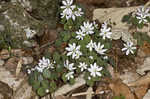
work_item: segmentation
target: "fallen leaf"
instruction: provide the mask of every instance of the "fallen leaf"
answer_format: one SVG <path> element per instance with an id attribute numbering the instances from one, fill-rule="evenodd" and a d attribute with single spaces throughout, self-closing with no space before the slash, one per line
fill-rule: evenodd
<path id="1" fill-rule="evenodd" d="M 142 47 L 141 48 L 145 54 L 146 56 L 150 56 L 150 43 L 149 43 L 145 41 L 144 42 L 144 43 Z"/>
<path id="2" fill-rule="evenodd" d="M 148 88 L 148 85 L 140 85 L 142 86 L 138 86 L 138 87 L 134 89 L 134 92 L 138 99 L 142 99 L 146 93 Z"/>
<path id="3" fill-rule="evenodd" d="M 54 42 L 57 38 L 57 34 L 58 34 L 56 30 L 52 30 L 51 28 L 51 30 L 47 28 L 49 27 L 45 26 L 45 30 L 43 34 L 40 38 L 40 45 L 43 45 L 48 43 L 49 42 Z"/>
<path id="4" fill-rule="evenodd" d="M 16 68 L 19 60 L 19 58 L 15 57 L 13 57 L 7 60 L 5 65 L 4 65 L 6 69 L 10 71 L 11 72 L 15 73 Z"/>
<path id="5" fill-rule="evenodd" d="M 118 79 L 118 80 L 111 81 L 113 82 L 109 84 L 110 89 L 113 91 L 114 95 L 114 96 L 118 96 L 122 95 L 125 96 L 125 99 L 135 99 L 134 95 L 133 94 L 130 90 L 128 86 L 123 83 L 122 82 L 122 81 Z"/>
<path id="6" fill-rule="evenodd" d="M 21 58 L 18 63 L 17 65 L 16 72 L 16 76 L 18 76 L 21 70 L 22 64 L 22 58 Z"/>

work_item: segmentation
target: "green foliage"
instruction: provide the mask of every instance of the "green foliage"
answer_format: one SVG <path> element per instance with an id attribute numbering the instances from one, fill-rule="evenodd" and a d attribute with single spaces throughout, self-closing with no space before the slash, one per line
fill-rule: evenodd
<path id="1" fill-rule="evenodd" d="M 123 22 L 128 22 L 130 19 L 132 15 L 130 14 L 128 15 L 123 16 L 122 21 Z"/>
<path id="2" fill-rule="evenodd" d="M 47 93 L 45 91 L 46 89 L 42 87 L 41 87 L 37 90 L 37 94 L 42 97 L 43 96 Z"/>
<path id="3" fill-rule="evenodd" d="M 53 81 L 51 82 L 50 83 L 50 92 L 54 92 L 56 90 L 57 86 L 55 82 Z"/>
<path id="4" fill-rule="evenodd" d="M 50 70 L 46 69 L 45 69 L 43 73 L 43 76 L 46 78 L 51 79 L 51 74 Z"/>
<path id="5" fill-rule="evenodd" d="M 147 33 L 136 32 L 136 34 L 135 32 L 133 36 L 135 40 L 136 38 L 137 40 L 137 45 L 142 46 L 144 42 L 145 41 L 149 43 L 150 43 L 150 38 L 147 34 Z"/>
<path id="6" fill-rule="evenodd" d="M 120 96 L 116 96 L 112 98 L 114 99 L 125 99 L 125 96 L 121 95 Z"/>
<path id="7" fill-rule="evenodd" d="M 0 30 L 0 49 L 4 49 L 13 48 L 18 48 L 17 44 L 18 45 L 22 45 L 20 43 L 22 42 L 20 42 L 21 40 L 20 39 L 22 38 L 13 38 L 13 36 L 9 28 L 9 27 L 10 26 L 6 27 L 4 31 L 1 32 Z M 20 41 L 19 41 L 19 40 L 20 40 Z"/>

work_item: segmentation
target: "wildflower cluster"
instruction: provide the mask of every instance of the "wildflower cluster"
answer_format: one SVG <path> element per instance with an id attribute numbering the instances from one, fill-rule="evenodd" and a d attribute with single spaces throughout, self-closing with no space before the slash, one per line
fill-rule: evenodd
<path id="1" fill-rule="evenodd" d="M 83 75 L 86 82 L 89 86 L 93 86 L 95 82 L 95 81 L 99 81 L 102 77 L 107 75 L 107 72 L 106 67 L 109 61 L 110 64 L 110 58 L 108 55 L 112 46 L 112 42 L 111 35 L 112 35 L 110 23 L 109 25 L 106 21 L 102 25 L 98 25 L 95 21 L 91 22 L 92 21 L 87 20 L 83 17 L 83 13 L 81 8 L 77 5 L 73 5 L 73 0 L 63 0 L 62 2 L 63 6 L 61 6 L 61 16 L 62 20 L 61 21 L 64 25 L 64 31 L 59 33 L 58 38 L 54 45 L 55 49 L 54 53 L 51 53 L 49 58 L 47 58 L 43 57 L 43 58 L 39 60 L 39 62 L 34 68 L 28 69 L 29 79 L 30 84 L 37 93 L 38 95 L 43 96 L 51 92 L 55 91 L 60 82 L 68 83 L 73 84 L 75 83 L 75 78 L 82 74 Z M 133 54 L 136 47 L 133 46 L 133 43 L 129 42 L 129 43 L 123 45 L 125 46 L 122 50 L 122 51 L 126 51 L 126 55 L 130 54 L 131 53 Z"/>
<path id="2" fill-rule="evenodd" d="M 131 24 L 135 26 L 136 26 L 141 29 L 141 27 L 142 29 L 144 25 L 150 22 L 150 8 L 145 8 L 144 6 L 140 6 L 137 10 L 136 12 L 133 12 L 128 15 L 125 15 L 122 20 L 124 22 L 128 22 L 126 23 Z"/>
<path id="3" fill-rule="evenodd" d="M 134 39 L 138 40 L 137 41 L 137 45 L 139 46 L 142 46 L 144 42 L 146 42 L 150 43 L 150 37 L 146 34 L 148 33 L 142 33 L 140 30 L 140 32 L 138 31 L 144 27 L 144 26 L 146 27 L 150 22 L 150 7 L 139 6 L 141 7 L 137 8 L 137 10 L 128 14 L 129 15 L 125 15 L 122 20 L 124 22 L 128 22 L 126 23 L 131 24 L 132 27 L 130 28 L 136 27 L 134 28 L 138 28 L 133 34 Z M 123 45 L 126 47 L 121 50 L 124 51 L 126 50 L 126 55 L 129 55 L 127 54 L 132 53 L 133 55 L 134 51 L 132 51 L 136 49 L 133 44 L 132 42 L 127 42 L 127 43 Z"/>
<path id="4" fill-rule="evenodd" d="M 71 19 L 75 21 L 76 17 L 80 17 L 83 13 L 81 8 L 80 8 L 75 5 L 73 5 L 73 0 L 63 0 L 62 2 L 63 6 L 61 6 L 62 11 L 63 10 L 61 14 L 60 13 L 61 17 L 62 18 L 66 18 L 67 20 Z"/>

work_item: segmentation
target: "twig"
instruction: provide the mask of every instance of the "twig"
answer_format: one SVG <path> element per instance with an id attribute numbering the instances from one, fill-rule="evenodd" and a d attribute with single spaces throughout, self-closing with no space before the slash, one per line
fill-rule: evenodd
<path id="1" fill-rule="evenodd" d="M 87 92 L 80 92 L 82 93 L 78 93 L 72 94 L 73 97 L 86 95 L 89 93 Z M 91 94 L 96 94 L 93 92 L 91 92 Z"/>
<path id="2" fill-rule="evenodd" d="M 147 8 L 150 4 L 150 0 L 144 5 L 144 8 Z"/>

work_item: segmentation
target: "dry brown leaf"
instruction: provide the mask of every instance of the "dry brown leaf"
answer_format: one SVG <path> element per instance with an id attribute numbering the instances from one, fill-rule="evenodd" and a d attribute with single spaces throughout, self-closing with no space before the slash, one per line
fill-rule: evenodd
<path id="1" fill-rule="evenodd" d="M 45 26 L 45 30 L 43 34 L 40 39 L 40 45 L 43 45 L 49 43 L 47 42 L 52 42 L 56 40 L 57 38 L 57 34 L 58 34 L 56 30 L 52 30 L 51 28 L 51 30 L 47 28 L 49 27 Z"/>
<path id="2" fill-rule="evenodd" d="M 122 82 L 122 81 L 118 79 L 119 80 L 111 81 L 113 82 L 109 84 L 110 89 L 112 90 L 115 96 L 120 96 L 120 94 L 121 94 L 127 98 L 125 99 L 135 99 L 135 98 L 133 94 L 128 87 L 128 86 L 123 83 Z"/>
<path id="3" fill-rule="evenodd" d="M 20 58 L 15 57 L 11 57 L 13 58 L 8 59 L 5 65 L 4 65 L 6 69 L 10 71 L 11 72 L 15 73 L 16 69 L 19 59 Z"/>
<path id="4" fill-rule="evenodd" d="M 150 84 L 150 73 L 147 74 L 147 75 L 140 78 L 134 82 L 129 83 L 128 86 L 137 86 Z"/>
<path id="5" fill-rule="evenodd" d="M 136 88 L 135 88 L 134 92 L 138 99 L 142 99 L 146 93 L 148 88 L 148 85 L 144 85 L 140 86 Z"/>
<path id="6" fill-rule="evenodd" d="M 22 62 L 22 58 L 21 58 L 18 63 L 16 70 L 16 76 L 18 76 L 21 70 L 23 60 Z"/>
<path id="7" fill-rule="evenodd" d="M 144 52 L 146 56 L 150 56 L 150 43 L 149 43 L 145 41 L 144 42 L 144 43 L 142 47 L 141 46 L 141 50 L 143 50 L 143 52 Z"/>

